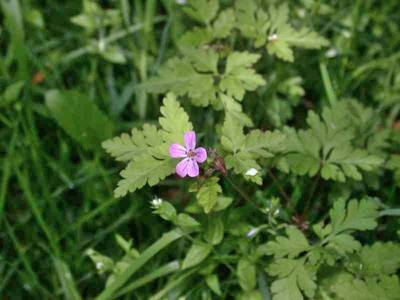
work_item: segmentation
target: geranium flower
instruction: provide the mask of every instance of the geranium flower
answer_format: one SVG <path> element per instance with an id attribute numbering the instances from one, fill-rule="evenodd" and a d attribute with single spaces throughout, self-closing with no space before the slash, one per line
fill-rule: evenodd
<path id="1" fill-rule="evenodd" d="M 207 153 L 206 149 L 202 147 L 196 148 L 196 135 L 194 131 L 189 131 L 184 134 L 184 138 L 185 146 L 178 144 L 171 144 L 169 150 L 170 156 L 174 158 L 185 158 L 179 162 L 176 167 L 176 173 L 181 177 L 189 176 L 192 177 L 197 177 L 199 174 L 199 168 L 198 163 L 203 163 L 207 158 Z"/>

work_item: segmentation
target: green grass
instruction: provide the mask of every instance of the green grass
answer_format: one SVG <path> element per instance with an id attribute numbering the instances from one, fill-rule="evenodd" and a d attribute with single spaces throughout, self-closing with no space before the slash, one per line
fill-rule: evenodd
<path id="1" fill-rule="evenodd" d="M 127 62 L 123 65 L 110 63 L 91 51 L 91 39 L 82 29 L 70 22 L 70 18 L 81 12 L 81 1 L 38 1 L 0 0 L 3 17 L 0 29 L 0 91 L 3 95 L 0 103 L 0 299 L 87 299 L 100 294 L 99 299 L 111 299 L 112 293 L 125 283 L 130 284 L 120 291 L 122 299 L 159 299 L 190 276 L 195 269 L 176 277 L 166 285 L 165 275 L 173 275 L 176 269 L 175 260 L 184 257 L 185 239 L 175 242 L 173 249 L 165 250 L 148 262 L 163 241 L 162 235 L 170 230 L 170 225 L 152 214 L 149 201 L 158 195 L 177 195 L 175 201 L 178 205 L 184 197 L 180 194 L 181 184 L 174 182 L 167 187 L 146 188 L 117 201 L 113 196 L 120 166 L 115 164 L 97 144 L 65 132 L 52 117 L 45 101 L 48 91 L 72 89 L 83 94 L 112 126 L 107 130 L 100 126 L 87 129 L 105 139 L 146 122 L 154 123 L 159 113 L 160 97 L 145 92 L 139 85 L 157 72 L 161 64 L 176 51 L 175 44 L 186 24 L 177 6 L 170 7 L 167 1 L 104 1 L 104 6 L 121 12 L 122 24 L 118 29 L 103 32 L 105 42 L 123 47 Z M 295 64 L 287 67 L 302 76 L 306 94 L 291 123 L 302 126 L 308 104 L 317 109 L 323 103 L 335 103 L 338 98 L 355 97 L 388 113 L 387 123 L 391 125 L 398 118 L 400 109 L 400 82 L 395 80 L 400 71 L 400 17 L 398 0 L 371 1 L 315 1 L 307 21 L 346 51 L 333 58 L 325 58 L 323 49 L 317 54 L 300 52 Z M 134 245 L 145 257 L 137 263 L 140 268 L 132 281 L 127 280 L 137 269 L 131 269 L 107 290 L 103 291 L 103 278 L 97 274 L 92 263 L 84 253 L 87 248 L 101 249 L 102 253 L 115 257 L 123 253 L 113 240 L 116 233 L 134 241 Z M 218 117 L 206 109 L 193 108 L 183 104 L 193 117 L 193 122 L 211 129 Z M 304 179 L 295 187 L 286 181 L 283 187 L 293 202 L 291 209 L 296 210 L 296 200 L 309 193 L 310 180 Z M 391 207 L 398 203 L 399 188 L 388 186 L 374 192 L 376 196 L 384 196 L 386 204 Z M 265 114 L 258 103 L 249 101 L 245 105 L 245 111 L 254 112 L 253 119 L 261 126 L 267 126 Z M 280 194 L 283 176 L 273 176 L 265 181 L 268 195 Z M 24 82 L 19 92 L 7 102 L 4 96 L 5 89 L 20 81 Z M 324 16 L 318 12 L 319 4 L 330 3 L 335 11 Z M 36 83 L 31 80 L 38 72 L 44 75 L 44 82 Z M 85 113 L 77 130 L 86 126 Z M 226 184 L 226 189 L 232 194 L 236 193 L 232 185 Z M 31 16 L 39 13 L 42 17 L 44 24 Z M 265 65 L 278 66 L 283 63 L 267 61 Z M 73 123 L 74 112 L 65 122 Z M 213 143 L 213 137 L 208 135 L 205 140 Z M 315 193 L 325 188 L 320 185 Z"/>

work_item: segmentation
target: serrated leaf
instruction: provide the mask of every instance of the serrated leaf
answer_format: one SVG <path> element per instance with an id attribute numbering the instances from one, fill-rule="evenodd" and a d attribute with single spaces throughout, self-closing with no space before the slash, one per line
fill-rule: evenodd
<path id="1" fill-rule="evenodd" d="M 220 12 L 220 13 L 216 19 L 213 24 L 212 33 L 215 39 L 216 38 L 224 38 L 229 36 L 235 24 L 235 15 L 233 9 L 228 8 Z"/>
<path id="2" fill-rule="evenodd" d="M 282 151 L 285 144 L 285 136 L 281 133 L 277 131 L 271 132 L 267 131 L 263 132 L 259 130 L 254 130 L 246 135 L 243 132 L 243 124 L 238 123 L 235 117 L 228 112 L 221 130 L 221 143 L 225 151 L 232 154 L 225 156 L 225 162 L 228 169 L 233 169 L 235 173 L 240 174 L 245 177 L 245 179 L 252 181 L 258 184 L 262 183 L 261 177 L 259 173 L 261 168 L 257 160 L 273 157 L 275 153 Z"/>
<path id="3" fill-rule="evenodd" d="M 288 227 L 286 230 L 287 237 L 278 236 L 275 241 L 271 241 L 266 244 L 266 253 L 270 255 L 274 255 L 276 259 L 277 258 L 282 258 L 287 256 L 289 258 L 295 258 L 301 253 L 308 250 L 310 246 L 307 240 L 304 235 L 301 231 L 294 227 Z"/>
<path id="4" fill-rule="evenodd" d="M 330 239 L 329 244 L 328 242 L 327 248 L 332 248 L 337 251 L 340 255 L 344 255 L 347 253 L 352 253 L 359 250 L 361 248 L 361 244 L 350 235 L 348 234 L 339 234 Z"/>
<path id="5" fill-rule="evenodd" d="M 324 38 L 320 36 L 315 32 L 305 27 L 296 30 L 290 23 L 288 5 L 285 3 L 278 6 L 273 4 L 269 5 L 268 11 L 264 11 L 263 7 L 252 1 L 241 0 L 236 2 L 235 6 L 237 19 L 237 26 L 243 35 L 254 40 L 254 45 L 257 47 L 265 46 L 269 53 L 278 57 L 286 61 L 293 62 L 294 56 L 292 48 L 296 47 L 308 49 L 319 49 L 324 46 L 328 46 L 328 41 Z"/>
<path id="6" fill-rule="evenodd" d="M 142 132 L 136 129 L 132 129 L 132 137 L 125 134 L 110 140 L 104 142 L 103 147 L 114 157 L 118 160 L 125 161 L 129 161 L 128 166 L 120 173 L 123 178 L 119 183 L 115 191 L 115 196 L 120 197 L 141 188 L 146 184 L 153 186 L 171 174 L 175 172 L 176 161 L 168 156 L 168 148 L 170 144 L 175 143 L 183 144 L 183 134 L 193 128 L 188 116 L 176 99 L 174 94 L 170 93 L 164 98 L 163 105 L 160 110 L 162 115 L 158 120 L 162 128 L 160 131 L 154 126 L 144 124 Z"/>
<path id="7" fill-rule="evenodd" d="M 398 300 L 400 293 L 400 284 L 398 276 L 384 276 L 380 278 L 374 277 L 368 278 L 364 280 L 355 278 L 351 275 L 347 273 L 342 273 L 335 281 L 332 285 L 331 288 L 337 299 L 344 300 L 352 300 L 356 299 L 369 300 Z"/>
<path id="8" fill-rule="evenodd" d="M 256 73 L 254 69 L 250 67 L 259 60 L 260 56 L 259 54 L 254 54 L 246 51 L 244 52 L 234 52 L 229 55 L 227 59 L 226 65 L 225 72 L 221 79 L 219 86 L 221 90 L 228 95 L 238 100 L 242 100 L 244 95 L 245 91 L 252 91 L 266 83 L 262 76 Z"/>
<path id="9" fill-rule="evenodd" d="M 271 286 L 271 291 L 274 295 L 272 300 L 304 300 L 303 293 L 308 297 L 313 298 L 317 286 L 315 283 L 315 273 L 304 265 L 304 259 L 295 260 L 287 259 L 277 259 L 267 268 L 267 272 L 272 276 L 276 276 L 279 278 L 273 282 Z"/>
<path id="10" fill-rule="evenodd" d="M 97 149 L 103 141 L 111 136 L 113 130 L 113 126 L 111 122 L 104 113 L 99 110 L 93 101 L 90 100 L 88 96 L 74 91 L 66 91 L 50 90 L 45 94 L 46 106 L 49 108 L 51 115 L 62 129 L 76 141 L 82 145 L 86 149 Z"/>
<path id="11" fill-rule="evenodd" d="M 183 139 L 184 133 L 193 129 L 193 127 L 189 120 L 188 116 L 179 103 L 176 99 L 175 95 L 169 92 L 165 98 L 164 97 L 163 105 L 160 110 L 162 115 L 159 119 L 159 123 L 163 129 L 162 135 L 164 140 L 167 144 L 178 143 L 183 144 Z"/>
<path id="12" fill-rule="evenodd" d="M 268 37 L 266 47 L 269 53 L 278 57 L 286 61 L 293 62 L 294 60 L 294 56 L 291 47 L 297 47 L 309 49 L 319 49 L 324 46 L 328 46 L 328 41 L 314 32 L 306 28 L 302 28 L 297 30 L 292 27 L 289 22 L 289 12 L 288 5 L 285 3 L 277 7 L 273 5 L 270 6 L 268 13 L 269 17 L 267 33 Z"/>
<path id="13" fill-rule="evenodd" d="M 368 276 L 390 275 L 396 273 L 399 268 L 400 270 L 400 244 L 391 242 L 384 243 L 380 242 L 376 242 L 370 246 L 364 246 L 359 254 L 361 266 L 362 266 L 361 273 Z"/>
<path id="14" fill-rule="evenodd" d="M 177 58 L 169 59 L 166 64 L 161 67 L 157 77 L 151 79 L 147 82 L 141 85 L 141 88 L 153 93 L 164 93 L 170 90 L 178 96 L 188 95 L 192 100 L 192 104 L 200 106 L 207 106 L 216 99 L 216 88 L 214 85 L 214 79 L 212 73 L 201 73 L 197 72 L 193 64 L 186 58 L 181 59 Z"/>
<path id="15" fill-rule="evenodd" d="M 238 262 L 237 269 L 236 273 L 241 287 L 244 291 L 250 291 L 254 289 L 256 285 L 256 268 L 254 264 L 247 259 L 245 258 L 241 258 Z"/>
<path id="16" fill-rule="evenodd" d="M 190 16 L 195 19 L 206 24 L 210 23 L 211 20 L 214 19 L 218 11 L 219 7 L 219 1 L 217 0 L 189 0 L 187 4 L 188 5 L 184 7 L 184 11 Z"/>
<path id="17" fill-rule="evenodd" d="M 349 120 L 348 106 L 343 103 L 338 103 L 333 108 L 325 107 L 322 113 L 322 119 L 314 112 L 309 112 L 307 119 L 310 129 L 296 131 L 291 128 L 285 127 L 284 131 L 288 138 L 287 138 L 285 162 L 291 171 L 296 174 L 314 176 L 317 172 L 321 172 L 321 177 L 327 180 L 331 179 L 336 181 L 343 182 L 348 178 L 361 181 L 362 177 L 360 170 L 371 171 L 377 168 L 384 161 L 379 157 L 371 154 L 367 151 L 363 149 L 357 149 L 351 143 L 354 138 L 354 129 Z"/>
<path id="18" fill-rule="evenodd" d="M 184 260 L 183 261 L 181 269 L 187 269 L 196 265 L 200 263 L 205 259 L 206 259 L 212 249 L 212 245 L 197 241 L 195 241 L 192 245 L 188 251 Z"/>
<path id="19" fill-rule="evenodd" d="M 118 161 L 129 161 L 135 159 L 136 157 L 153 151 L 163 143 L 162 132 L 155 127 L 157 126 L 145 124 L 143 126 L 143 130 L 133 129 L 131 135 L 124 133 L 117 137 L 107 140 L 102 143 L 102 147 L 113 157 Z"/>
<path id="20" fill-rule="evenodd" d="M 379 214 L 378 209 L 378 205 L 373 200 L 367 199 L 363 199 L 359 201 L 354 199 L 349 201 L 346 208 L 346 201 L 342 198 L 334 203 L 333 207 L 330 211 L 330 216 L 332 224 L 332 232 L 337 234 L 346 231 L 360 230 L 361 231 L 374 229 L 377 225 L 376 219 L 378 218 Z"/>
<path id="21" fill-rule="evenodd" d="M 150 186 L 154 186 L 162 180 L 171 174 L 175 172 L 176 161 L 168 158 L 163 160 L 157 159 L 150 155 L 144 154 L 137 157 L 128 164 L 128 165 L 120 174 L 123 179 L 118 182 L 118 186 L 115 190 L 114 194 L 116 198 L 125 196 L 129 192 L 133 192 L 141 188 L 146 184 Z"/>
<path id="22" fill-rule="evenodd" d="M 264 44 L 266 40 L 268 25 L 268 16 L 266 12 L 262 9 L 258 7 L 255 1 L 241 0 L 236 0 L 235 3 L 235 12 L 237 21 L 235 25 L 241 32 L 245 37 L 252 38 L 255 40 L 255 45 L 260 46 Z"/>
<path id="23" fill-rule="evenodd" d="M 241 104 L 235 101 L 233 98 L 222 93 L 221 94 L 220 92 L 219 97 L 223 105 L 225 110 L 228 115 L 232 116 L 232 118 L 236 120 L 239 124 L 243 126 L 252 127 L 253 123 L 251 119 L 243 112 Z"/>
<path id="24" fill-rule="evenodd" d="M 210 49 L 198 49 L 191 47 L 186 47 L 181 49 L 182 52 L 185 56 L 192 64 L 196 70 L 196 71 L 201 72 L 210 72 L 214 74 L 218 73 L 217 67 L 218 67 L 219 56 L 214 50 Z"/>
<path id="25" fill-rule="evenodd" d="M 198 203 L 203 209 L 205 213 L 210 213 L 214 207 L 217 203 L 219 198 L 219 194 L 223 191 L 218 183 L 219 179 L 218 177 L 212 177 L 208 179 L 201 185 L 201 186 L 196 195 Z"/>

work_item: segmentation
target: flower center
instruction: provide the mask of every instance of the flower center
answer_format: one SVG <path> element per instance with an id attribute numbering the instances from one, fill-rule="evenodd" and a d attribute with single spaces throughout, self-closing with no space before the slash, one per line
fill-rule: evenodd
<path id="1" fill-rule="evenodd" d="M 187 155 L 189 158 L 193 158 L 195 156 L 195 152 L 193 150 L 189 150 L 187 153 Z"/>

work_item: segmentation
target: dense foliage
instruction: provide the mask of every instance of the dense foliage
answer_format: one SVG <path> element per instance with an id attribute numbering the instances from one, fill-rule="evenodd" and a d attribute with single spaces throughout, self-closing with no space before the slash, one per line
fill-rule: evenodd
<path id="1" fill-rule="evenodd" d="M 7 299 L 155 299 L 390 300 L 400 299 L 400 62 L 399 1 L 363 1 L 187 0 L 41 1 L 0 0 L 3 17 L 0 29 L 1 52 L 0 69 L 1 176 L 0 187 L 0 295 Z M 197 147 L 207 148 L 207 160 L 195 162 Z M 185 177 L 178 177 L 177 163 L 185 168 L 195 168 Z M 172 145 L 178 150 L 173 156 Z"/>

